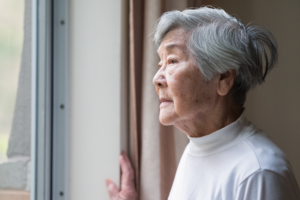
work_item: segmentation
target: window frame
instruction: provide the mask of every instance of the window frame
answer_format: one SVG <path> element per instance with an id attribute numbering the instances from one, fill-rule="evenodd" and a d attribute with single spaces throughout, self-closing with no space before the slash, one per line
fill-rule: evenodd
<path id="1" fill-rule="evenodd" d="M 68 117 L 69 105 L 67 87 L 68 89 L 68 0 L 63 1 L 32 0 L 32 81 L 31 140 L 31 157 L 32 161 L 31 170 L 31 200 L 68 199 L 68 193 L 66 185 L 68 178 L 66 171 L 68 162 L 67 157 L 68 151 Z"/>

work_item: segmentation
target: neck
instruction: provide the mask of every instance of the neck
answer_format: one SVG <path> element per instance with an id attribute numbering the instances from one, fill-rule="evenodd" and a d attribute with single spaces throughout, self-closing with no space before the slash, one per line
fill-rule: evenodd
<path id="1" fill-rule="evenodd" d="M 237 106 L 231 103 L 231 101 L 222 101 L 221 103 L 217 104 L 210 110 L 204 113 L 199 113 L 196 115 L 189 117 L 191 118 L 184 119 L 173 124 L 179 129 L 186 134 L 191 137 L 201 137 L 212 133 L 230 124 L 238 119 L 241 114 L 242 114 L 243 110 L 242 106 Z"/>

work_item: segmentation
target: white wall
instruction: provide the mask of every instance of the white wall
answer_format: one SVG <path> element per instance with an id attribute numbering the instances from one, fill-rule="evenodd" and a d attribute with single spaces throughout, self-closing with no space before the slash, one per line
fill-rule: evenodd
<path id="1" fill-rule="evenodd" d="M 300 144 L 299 146 L 300 137 L 300 65 L 300 1 L 290 0 L 283 1 L 281 0 L 253 0 L 249 1 L 243 0 L 214 0 L 215 6 L 219 6 L 227 11 L 228 13 L 237 15 L 241 19 L 244 24 L 255 21 L 269 28 L 274 35 L 278 42 L 279 48 L 279 65 L 267 76 L 266 81 L 263 85 L 250 92 L 247 98 L 246 106 L 246 116 L 260 128 L 266 131 L 271 138 L 286 154 L 291 162 L 293 168 L 298 182 L 300 185 L 300 161 L 299 157 L 300 151 Z"/>
<path id="2" fill-rule="evenodd" d="M 119 167 L 119 157 L 121 149 L 121 133 L 126 134 L 127 129 L 126 124 L 121 117 L 121 110 L 124 118 L 127 115 L 120 109 L 126 107 L 126 102 L 125 97 L 121 95 L 121 84 L 124 91 L 124 79 L 121 79 L 124 67 L 121 63 L 121 46 L 122 39 L 121 36 L 122 30 L 121 26 L 122 6 L 126 1 L 118 0 L 70 0 L 70 45 L 71 109 L 71 116 L 70 121 L 71 131 L 70 146 L 71 144 L 70 183 L 70 199 L 75 200 L 81 200 L 85 199 L 96 200 L 102 200 L 109 199 L 105 184 L 105 179 L 109 178 L 118 183 L 120 170 Z M 123 5 L 123 10 L 127 7 Z"/>

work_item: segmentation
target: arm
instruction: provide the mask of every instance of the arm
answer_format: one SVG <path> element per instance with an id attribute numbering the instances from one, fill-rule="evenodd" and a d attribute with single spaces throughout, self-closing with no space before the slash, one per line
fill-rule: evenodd
<path id="1" fill-rule="evenodd" d="M 109 179 L 106 180 L 106 183 L 109 194 L 111 200 L 135 200 L 137 196 L 137 195 L 134 182 L 134 172 L 130 162 L 125 152 L 122 152 L 121 156 L 120 157 L 120 162 L 122 174 L 121 181 L 121 188 L 120 192 L 119 190 L 114 182 Z"/>

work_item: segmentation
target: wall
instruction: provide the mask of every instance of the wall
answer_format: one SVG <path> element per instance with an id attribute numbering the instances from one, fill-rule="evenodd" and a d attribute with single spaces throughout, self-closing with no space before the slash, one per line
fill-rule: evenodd
<path id="1" fill-rule="evenodd" d="M 121 149 L 121 134 L 127 134 L 126 124 L 121 119 L 121 114 L 125 117 L 123 108 L 126 104 L 124 93 L 124 76 L 126 64 L 121 58 L 125 58 L 121 54 L 122 32 L 121 19 L 126 20 L 128 16 L 122 16 L 126 7 L 123 0 L 70 0 L 70 62 L 71 94 L 70 98 L 71 102 L 71 113 L 70 124 L 71 128 L 70 149 L 71 156 L 70 161 L 70 199 L 74 200 L 93 199 L 109 199 L 105 184 L 105 179 L 110 178 L 118 184 L 120 171 L 119 166 L 119 157 Z M 121 94 L 123 88 L 123 97 Z"/>
<path id="2" fill-rule="evenodd" d="M 214 6 L 222 8 L 230 14 L 234 14 L 240 18 L 244 24 L 254 21 L 259 23 L 269 28 L 276 38 L 279 46 L 279 65 L 267 76 L 266 81 L 263 85 L 250 92 L 247 98 L 246 106 L 246 116 L 260 128 L 266 131 L 273 141 L 285 152 L 291 163 L 298 182 L 300 184 L 300 158 L 299 160 L 300 147 L 299 143 L 300 139 L 300 51 L 300 1 L 292 0 L 283 1 L 281 0 L 253 0 L 249 1 L 243 0 L 214 0 Z"/>

